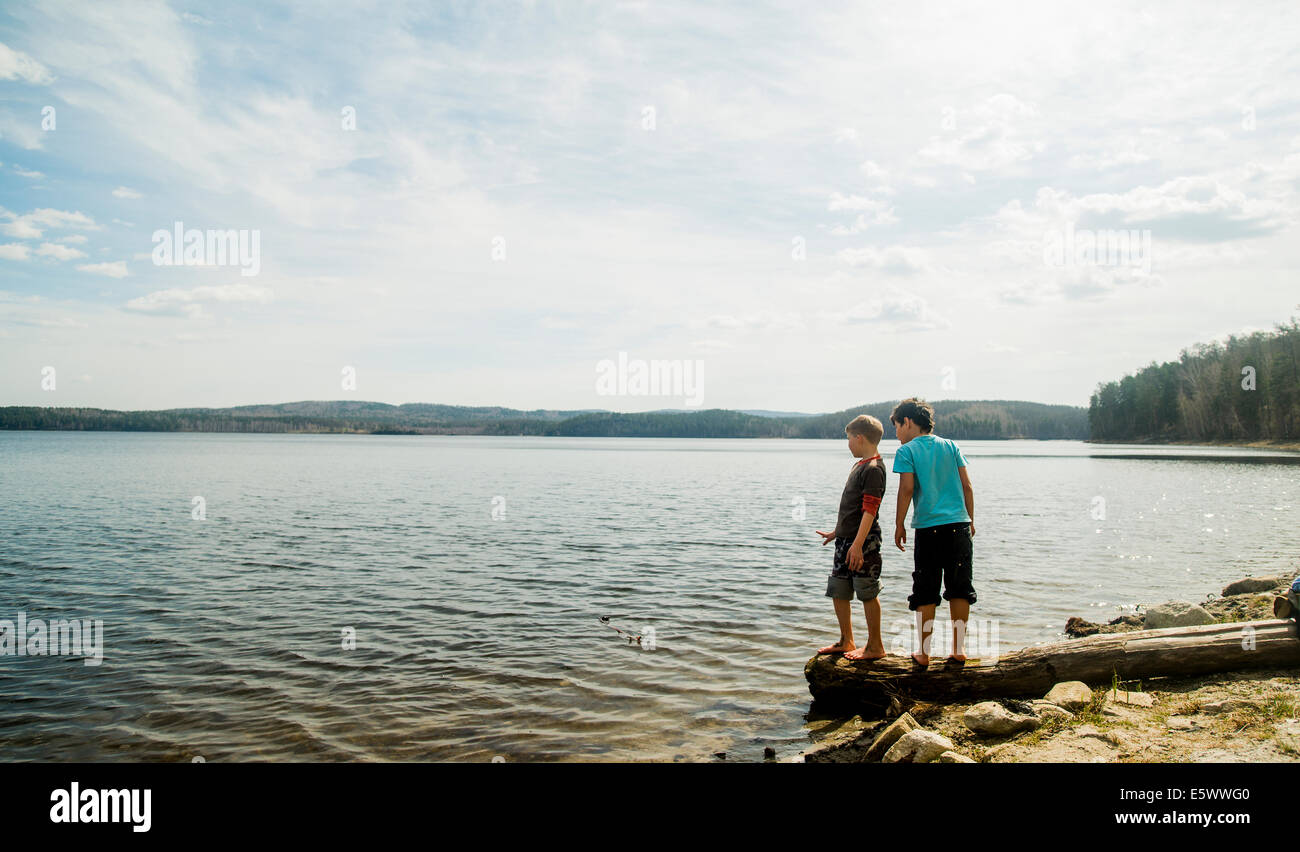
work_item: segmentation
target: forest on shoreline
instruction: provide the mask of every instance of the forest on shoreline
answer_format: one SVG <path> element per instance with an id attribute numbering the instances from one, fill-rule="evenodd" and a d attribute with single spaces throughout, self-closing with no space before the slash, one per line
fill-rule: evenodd
<path id="1" fill-rule="evenodd" d="M 1264 442 L 1292 443 L 1300 441 L 1300 323 L 1293 317 L 1288 323 L 1276 325 L 1274 331 L 1229 337 L 1226 341 L 1196 345 L 1180 353 L 1180 360 L 1150 365 L 1119 380 L 1100 385 L 1089 401 L 1090 440 L 1110 442 L 1237 443 Z"/>

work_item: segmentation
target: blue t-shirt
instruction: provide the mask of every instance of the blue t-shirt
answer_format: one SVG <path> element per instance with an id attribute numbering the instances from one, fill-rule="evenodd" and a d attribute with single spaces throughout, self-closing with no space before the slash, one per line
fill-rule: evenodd
<path id="1" fill-rule="evenodd" d="M 896 473 L 914 473 L 912 525 L 913 529 L 960 523 L 969 523 L 971 519 L 966 511 L 962 487 L 958 469 L 968 465 L 957 443 L 950 440 L 925 433 L 900 446 L 894 457 L 892 470 Z"/>

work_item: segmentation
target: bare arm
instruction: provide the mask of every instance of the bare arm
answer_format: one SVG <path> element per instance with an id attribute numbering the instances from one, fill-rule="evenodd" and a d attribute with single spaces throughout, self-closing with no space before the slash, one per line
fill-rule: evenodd
<path id="1" fill-rule="evenodd" d="M 905 550 L 906 536 L 905 520 L 912 499 L 914 488 L 914 473 L 907 472 L 899 474 L 900 479 L 897 500 L 895 543 L 899 550 Z"/>
<path id="2" fill-rule="evenodd" d="M 864 545 L 876 517 L 875 513 L 864 510 L 861 522 L 855 538 L 852 545 L 860 550 Z"/>
<path id="3" fill-rule="evenodd" d="M 975 516 L 973 489 L 966 467 L 958 468 L 962 487 L 966 511 L 971 520 L 970 529 L 970 533 L 973 538 L 975 534 L 974 516 Z"/>
<path id="4" fill-rule="evenodd" d="M 871 512 L 864 510 L 860 525 L 849 551 L 849 567 L 851 571 L 856 572 L 860 570 L 864 561 L 863 549 L 876 515 Z"/>

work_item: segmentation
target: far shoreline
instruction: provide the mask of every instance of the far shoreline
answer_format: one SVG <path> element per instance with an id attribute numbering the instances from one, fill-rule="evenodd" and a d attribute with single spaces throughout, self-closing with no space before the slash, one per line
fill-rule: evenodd
<path id="1" fill-rule="evenodd" d="M 1300 441 L 1273 439 L 1250 441 L 1159 441 L 1139 440 L 1117 441 L 1094 439 L 1086 439 L 1082 442 L 1102 446 L 1141 446 L 1164 447 L 1216 447 L 1250 449 L 1265 449 L 1289 451 L 1300 451 Z"/>
<path id="2" fill-rule="evenodd" d="M 0 433 L 162 434 L 263 435 L 304 436 L 445 437 L 518 438 L 583 438 L 689 440 L 735 440 L 834 441 L 839 439 L 799 436 L 709 435 L 552 435 L 529 433 L 510 434 L 475 431 L 359 430 L 231 430 L 207 429 L 88 429 L 66 428 L 0 428 Z M 1006 442 L 1019 441 L 1080 443 L 1099 447 L 1126 446 L 1165 448 L 1193 447 L 1250 449 L 1300 453 L 1300 441 L 1270 440 L 1248 441 L 1156 441 L 1142 440 L 1120 441 L 1079 438 L 1044 438 L 1029 436 L 1005 436 L 988 438 L 954 438 L 955 441 Z"/>

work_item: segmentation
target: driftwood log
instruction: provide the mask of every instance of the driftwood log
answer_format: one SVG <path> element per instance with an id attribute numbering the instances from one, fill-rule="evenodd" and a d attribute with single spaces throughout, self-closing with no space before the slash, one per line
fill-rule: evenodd
<path id="1" fill-rule="evenodd" d="M 907 656 L 892 655 L 880 660 L 861 662 L 848 661 L 841 655 L 815 655 L 804 667 L 810 690 L 818 709 L 830 707 L 858 712 L 886 710 L 891 700 L 953 703 L 1002 697 L 1042 697 L 1056 682 L 1081 681 L 1091 686 L 1110 684 L 1115 677 L 1125 681 L 1167 676 L 1189 676 L 1248 669 L 1300 667 L 1300 641 L 1296 622 L 1287 619 L 1250 622 L 1193 626 L 1098 635 L 1028 648 L 1000 656 L 995 660 L 968 660 L 965 666 L 946 662 L 942 657 L 932 657 L 929 669 L 923 669 Z"/>

